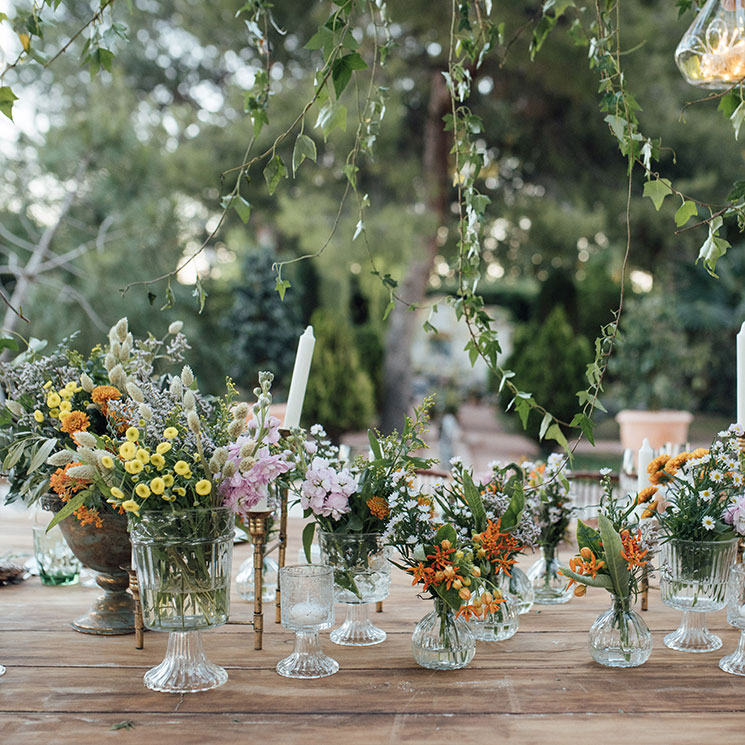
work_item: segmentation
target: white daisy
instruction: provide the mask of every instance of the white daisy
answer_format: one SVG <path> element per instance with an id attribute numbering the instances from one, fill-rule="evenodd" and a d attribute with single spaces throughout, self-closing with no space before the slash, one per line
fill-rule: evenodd
<path id="1" fill-rule="evenodd" d="M 711 480 L 717 483 L 721 482 L 723 480 L 724 476 L 722 472 L 718 470 L 713 470 L 710 475 Z"/>
<path id="2" fill-rule="evenodd" d="M 733 473 L 732 478 L 732 483 L 736 486 L 741 486 L 743 483 L 743 476 L 739 473 Z"/>
<path id="3" fill-rule="evenodd" d="M 714 494 L 712 490 L 707 488 L 699 492 L 699 497 L 708 503 L 713 498 Z"/>
<path id="4" fill-rule="evenodd" d="M 710 516 L 705 516 L 702 520 L 702 525 L 706 530 L 710 531 L 714 529 L 715 523 L 714 519 Z"/>
<path id="5" fill-rule="evenodd" d="M 612 469 L 610 468 L 601 468 L 599 472 L 601 476 L 606 476 L 612 473 Z"/>

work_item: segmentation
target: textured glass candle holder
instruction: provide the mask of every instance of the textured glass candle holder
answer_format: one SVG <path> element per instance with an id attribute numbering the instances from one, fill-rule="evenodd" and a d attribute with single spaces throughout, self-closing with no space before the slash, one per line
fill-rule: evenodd
<path id="1" fill-rule="evenodd" d="M 726 591 L 727 607 L 727 619 L 729 624 L 741 631 L 737 648 L 733 653 L 722 658 L 719 662 L 719 668 L 728 673 L 745 676 L 745 564 L 739 563 L 731 567 Z"/>
<path id="2" fill-rule="evenodd" d="M 69 547 L 59 527 L 55 527 L 47 532 L 45 526 L 35 525 L 31 527 L 33 532 L 34 553 L 42 584 L 49 586 L 64 586 L 78 583 L 81 564 Z"/>
<path id="3" fill-rule="evenodd" d="M 147 672 L 144 678 L 145 685 L 152 690 L 173 693 L 191 693 L 213 689 L 227 682 L 227 672 L 207 659 L 203 649 L 200 631 L 224 624 L 228 618 L 229 606 L 234 515 L 230 509 L 222 507 L 178 512 L 146 513 L 132 526 L 131 535 L 145 626 L 152 630 L 169 632 L 167 652 L 162 663 Z"/>
<path id="4" fill-rule="evenodd" d="M 331 627 L 334 622 L 334 575 L 332 567 L 324 565 L 299 565 L 280 568 L 281 602 L 281 619 L 283 627 L 296 632 L 294 652 L 279 662 L 276 667 L 277 673 L 285 677 L 303 679 L 311 679 L 325 677 L 336 673 L 340 667 L 337 662 L 323 653 L 319 639 L 319 630 Z"/>
<path id="5" fill-rule="evenodd" d="M 726 604 L 726 588 L 729 571 L 735 560 L 738 538 L 724 541 L 699 541 L 671 540 L 662 544 L 660 563 L 660 591 L 662 603 L 683 612 L 683 618 L 677 630 L 665 636 L 664 642 L 670 649 L 689 652 L 707 652 L 719 649 L 723 643 L 720 638 L 707 629 L 705 613 L 723 609 Z"/>
<path id="6" fill-rule="evenodd" d="M 389 550 L 384 544 L 381 533 L 353 533 L 339 534 L 331 532 L 318 532 L 322 563 L 334 568 L 334 579 L 335 601 L 347 605 L 346 618 L 343 625 L 331 632 L 330 638 L 335 644 L 351 646 L 366 646 L 378 644 L 386 639 L 386 633 L 372 623 L 369 617 L 369 604 L 384 600 L 389 595 L 391 566 L 388 560 Z"/>

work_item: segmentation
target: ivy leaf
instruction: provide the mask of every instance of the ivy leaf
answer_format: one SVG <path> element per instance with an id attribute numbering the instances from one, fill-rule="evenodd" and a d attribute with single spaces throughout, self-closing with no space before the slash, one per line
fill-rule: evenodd
<path id="1" fill-rule="evenodd" d="M 627 132 L 627 127 L 628 123 L 626 119 L 615 115 L 608 115 L 604 119 L 609 125 L 615 136 L 620 142 L 625 143 Z"/>
<path id="2" fill-rule="evenodd" d="M 223 198 L 220 205 L 225 209 L 234 209 L 237 214 L 244 224 L 248 224 L 251 213 L 251 204 L 241 196 L 239 195 L 230 195 Z"/>
<path id="3" fill-rule="evenodd" d="M 263 174 L 268 186 L 270 195 L 274 193 L 281 179 L 287 177 L 287 171 L 283 161 L 279 155 L 274 155 L 265 168 Z"/>
<path id="4" fill-rule="evenodd" d="M 201 314 L 204 308 L 207 296 L 208 296 L 207 292 L 205 291 L 200 279 L 197 276 L 194 289 L 191 295 L 196 298 L 198 303 L 198 313 Z"/>
<path id="5" fill-rule="evenodd" d="M 539 432 L 539 440 L 543 440 L 543 439 L 548 427 L 552 420 L 552 417 L 550 413 L 546 412 L 543 417 L 540 427 Z"/>
<path id="6" fill-rule="evenodd" d="M 308 136 L 302 133 L 297 136 L 293 150 L 292 161 L 293 178 L 297 170 L 306 157 L 316 163 L 317 155 L 316 143 Z"/>
<path id="7" fill-rule="evenodd" d="M 584 435 L 590 444 L 594 446 L 593 423 L 591 419 L 583 412 L 580 412 L 575 415 L 570 424 L 573 427 L 580 427 Z"/>
<path id="8" fill-rule="evenodd" d="M 644 184 L 643 196 L 651 199 L 657 211 L 659 211 L 665 198 L 672 193 L 670 179 L 653 179 Z"/>
<path id="9" fill-rule="evenodd" d="M 358 52 L 353 52 L 336 59 L 332 66 L 332 80 L 337 98 L 341 95 L 351 78 L 353 71 L 357 70 L 366 69 L 368 66 Z"/>
<path id="10" fill-rule="evenodd" d="M 287 280 L 283 280 L 278 277 L 275 284 L 275 289 L 278 293 L 281 300 L 284 300 L 285 294 L 287 289 L 291 288 L 291 283 Z"/>
<path id="11" fill-rule="evenodd" d="M 18 97 L 14 94 L 9 86 L 0 86 L 0 111 L 7 117 L 12 120 L 12 110 L 14 101 L 18 100 Z"/>
<path id="12" fill-rule="evenodd" d="M 329 100 L 321 107 L 315 124 L 315 128 L 321 129 L 324 135 L 325 141 L 332 131 L 337 128 L 346 131 L 347 108 L 343 106 L 335 103 Z"/>
<path id="13" fill-rule="evenodd" d="M 395 302 L 392 298 L 387 305 L 384 312 L 382 320 L 385 321 L 395 306 Z"/>
<path id="14" fill-rule="evenodd" d="M 546 439 L 554 440 L 559 443 L 562 447 L 566 448 L 568 444 L 565 436 L 558 424 L 552 424 L 548 429 L 546 433 Z"/>
<path id="15" fill-rule="evenodd" d="M 677 227 L 681 227 L 687 223 L 690 219 L 698 214 L 698 209 L 696 204 L 690 200 L 686 200 L 676 212 L 674 218 Z"/>
<path id="16" fill-rule="evenodd" d="M 18 351 L 18 343 L 15 339 L 8 337 L 0 338 L 0 350 L 7 349 L 14 351 Z"/>
<path id="17" fill-rule="evenodd" d="M 733 92 L 729 92 L 721 98 L 718 107 L 718 111 L 722 112 L 725 117 L 729 119 L 741 103 L 742 101 L 740 95 Z"/>
<path id="18" fill-rule="evenodd" d="M 730 117 L 730 122 L 731 122 L 735 132 L 736 141 L 739 137 L 739 132 L 743 123 L 745 120 L 745 100 L 739 104 Z"/>
<path id="19" fill-rule="evenodd" d="M 709 234 L 706 240 L 700 249 L 696 262 L 703 261 L 705 267 L 708 273 L 714 277 L 718 276 L 715 272 L 716 264 L 719 258 L 724 255 L 731 244 L 718 236 L 718 231 L 723 223 L 723 219 L 719 216 L 711 220 L 709 227 Z"/>

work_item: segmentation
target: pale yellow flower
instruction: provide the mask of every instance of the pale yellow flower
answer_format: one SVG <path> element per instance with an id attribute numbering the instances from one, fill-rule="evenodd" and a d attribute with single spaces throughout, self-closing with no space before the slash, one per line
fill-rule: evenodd
<path id="1" fill-rule="evenodd" d="M 108 469 L 112 469 L 114 466 L 114 462 L 111 456 L 106 455 L 101 457 L 101 464 L 104 468 Z"/>
<path id="2" fill-rule="evenodd" d="M 131 442 L 125 442 L 120 446 L 119 451 L 120 456 L 126 460 L 130 460 L 135 458 L 137 449 L 135 445 Z"/>
<path id="3" fill-rule="evenodd" d="M 44 415 L 40 410 L 36 409 L 33 414 L 35 421 L 40 423 L 45 420 L 44 419 Z"/>
<path id="4" fill-rule="evenodd" d="M 165 488 L 165 484 L 164 479 L 160 477 L 155 477 L 150 483 L 150 489 L 153 494 L 160 495 L 164 494 Z"/>
<path id="5" fill-rule="evenodd" d="M 148 451 L 143 448 L 139 448 L 136 453 L 136 457 L 138 461 L 140 461 L 144 466 L 150 462 L 150 455 Z"/>
<path id="6" fill-rule="evenodd" d="M 134 514 L 139 516 L 140 505 L 134 500 L 130 499 L 123 502 L 120 506 L 126 511 Z"/>
<path id="7" fill-rule="evenodd" d="M 116 499 L 120 500 L 124 499 L 125 496 L 123 492 L 117 487 L 111 487 L 110 492 L 111 492 L 111 496 L 115 498 Z"/>
<path id="8" fill-rule="evenodd" d="M 140 461 L 135 459 L 126 462 L 124 467 L 127 472 L 134 475 L 139 473 L 143 470 L 144 466 Z"/>
<path id="9" fill-rule="evenodd" d="M 61 402 L 61 398 L 57 393 L 53 392 L 47 396 L 46 404 L 50 408 L 54 408 L 59 406 Z"/>
<path id="10" fill-rule="evenodd" d="M 178 436 L 178 431 L 176 427 L 169 427 L 164 430 L 163 435 L 164 439 L 172 439 Z"/>
<path id="11" fill-rule="evenodd" d="M 195 489 L 197 494 L 202 496 L 207 495 L 211 492 L 212 486 L 210 480 L 202 479 L 195 484 Z"/>
<path id="12" fill-rule="evenodd" d="M 162 455 L 166 453 L 171 450 L 172 446 L 170 442 L 162 442 L 157 445 L 156 450 L 157 454 Z"/>
<path id="13" fill-rule="evenodd" d="M 139 430 L 135 427 L 130 427 L 126 430 L 125 435 L 126 439 L 131 442 L 136 442 L 139 437 Z"/>
<path id="14" fill-rule="evenodd" d="M 150 496 L 151 492 L 150 488 L 146 484 L 142 483 L 138 483 L 135 489 L 135 493 L 142 499 L 146 499 Z"/>
<path id="15" fill-rule="evenodd" d="M 181 475 L 185 475 L 190 472 L 190 468 L 188 464 L 182 460 L 178 460 L 174 466 L 174 470 L 177 474 Z"/>

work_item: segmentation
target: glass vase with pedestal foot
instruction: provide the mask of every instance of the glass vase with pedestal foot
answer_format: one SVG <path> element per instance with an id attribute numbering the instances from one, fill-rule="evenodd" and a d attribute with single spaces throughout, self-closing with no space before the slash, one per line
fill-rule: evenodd
<path id="1" fill-rule="evenodd" d="M 728 673 L 745 676 L 745 564 L 739 563 L 731 567 L 726 593 L 727 605 L 727 619 L 729 624 L 741 631 L 737 648 L 733 653 L 722 658 L 719 662 L 719 668 Z"/>
<path id="2" fill-rule="evenodd" d="M 707 629 L 705 613 L 720 610 L 725 607 L 727 582 L 729 571 L 735 560 L 738 538 L 721 541 L 693 541 L 672 539 L 662 544 L 660 564 L 660 592 L 662 601 L 665 605 L 684 612 L 680 626 L 664 638 L 665 645 L 674 650 L 697 653 L 718 650 L 722 645 L 721 639 Z"/>
<path id="3" fill-rule="evenodd" d="M 370 604 L 384 600 L 389 595 L 391 566 L 388 560 L 389 550 L 384 544 L 380 533 L 338 533 L 319 531 L 319 541 L 322 562 L 333 567 L 335 600 L 347 606 L 346 619 L 340 627 L 331 632 L 330 639 L 336 644 L 348 646 L 368 646 L 380 643 L 386 639 L 386 632 L 374 625 L 369 617 Z"/>

